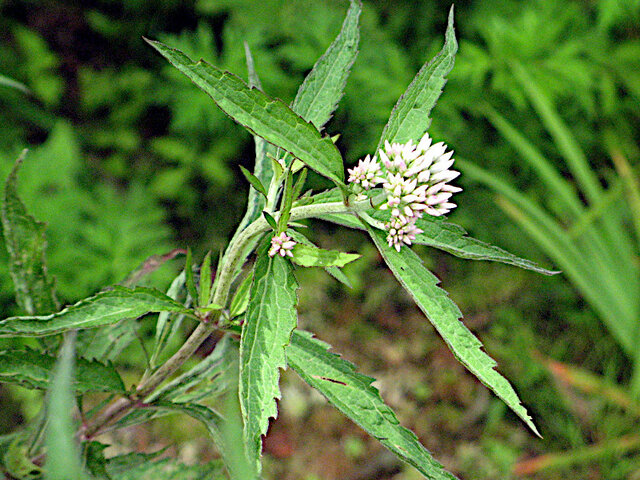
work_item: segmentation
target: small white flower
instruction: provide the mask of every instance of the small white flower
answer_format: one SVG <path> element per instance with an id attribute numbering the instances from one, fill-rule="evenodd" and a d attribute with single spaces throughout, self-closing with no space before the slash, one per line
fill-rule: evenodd
<path id="1" fill-rule="evenodd" d="M 350 175 L 348 181 L 353 183 L 360 184 L 365 190 L 376 186 L 383 180 L 377 176 L 380 170 L 380 166 L 377 162 L 376 157 L 372 157 L 368 154 L 363 161 L 361 159 L 357 166 L 347 171 Z"/>
<path id="2" fill-rule="evenodd" d="M 268 253 L 268 255 L 272 257 L 278 254 L 285 258 L 285 256 L 294 257 L 291 251 L 296 244 L 284 231 L 280 234 L 275 236 L 271 240 L 271 247 Z"/>
<path id="3" fill-rule="evenodd" d="M 457 206 L 449 201 L 452 195 L 463 189 L 447 184 L 460 175 L 458 171 L 450 169 L 454 163 L 452 151 L 447 152 L 447 147 L 442 141 L 434 144 L 426 132 L 416 146 L 411 140 L 404 144 L 384 142 L 384 148 L 376 152 L 381 164 L 369 155 L 350 171 L 349 181 L 367 189 L 382 185 L 387 197 L 385 202 L 378 207 L 382 210 L 391 210 L 391 220 L 384 226 L 389 233 L 387 240 L 398 252 L 403 244 L 410 245 L 417 234 L 422 232 L 414 223 L 425 214 L 436 216 L 444 215 Z"/>
<path id="4" fill-rule="evenodd" d="M 418 216 L 408 217 L 401 215 L 397 217 L 393 217 L 385 226 L 389 233 L 386 239 L 390 247 L 394 247 L 399 252 L 403 244 L 404 245 L 411 245 L 417 234 L 424 232 L 414 224 Z"/>

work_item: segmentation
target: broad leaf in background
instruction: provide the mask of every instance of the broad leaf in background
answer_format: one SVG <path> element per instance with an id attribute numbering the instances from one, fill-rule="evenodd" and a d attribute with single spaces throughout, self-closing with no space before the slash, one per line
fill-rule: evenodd
<path id="1" fill-rule="evenodd" d="M 462 315 L 458 307 L 449 297 L 446 292 L 438 287 L 439 280 L 422 264 L 422 260 L 410 249 L 405 248 L 398 252 L 387 244 L 384 233 L 367 225 L 367 230 L 379 251 L 397 279 L 414 300 L 445 341 L 458 360 L 485 385 L 489 388 L 526 423 L 535 434 L 540 435 L 510 383 L 495 370 L 496 362 L 481 350 L 482 344 L 460 320 Z"/>
<path id="2" fill-rule="evenodd" d="M 322 137 L 316 128 L 296 114 L 280 100 L 271 98 L 257 89 L 251 89 L 238 77 L 228 72 L 223 71 L 203 61 L 194 62 L 181 52 L 156 41 L 147 40 L 158 52 L 208 94 L 225 113 L 256 135 L 292 154 L 314 170 L 342 186 L 344 175 L 341 155 L 329 137 Z"/>
<path id="3" fill-rule="evenodd" d="M 13 336 L 40 336 L 51 335 L 74 329 L 82 329 L 91 328 L 114 324 L 124 319 L 139 317 L 151 312 L 161 312 L 165 311 L 181 313 L 188 313 L 189 309 L 162 293 L 154 289 L 143 287 L 137 287 L 132 289 L 116 286 L 112 290 L 106 291 L 85 299 L 54 314 L 45 316 L 31 316 L 11 317 L 0 321 L 0 337 Z"/>
<path id="4" fill-rule="evenodd" d="M 53 377 L 53 371 L 56 358 L 35 350 L 13 350 L 11 351 L 0 351 L 0 382 L 18 384 L 29 388 L 46 389 L 50 388 Z M 80 393 L 93 392 L 108 392 L 125 393 L 125 387 L 118 373 L 111 364 L 105 365 L 98 362 L 79 359 L 76 364 L 76 373 L 73 387 L 75 392 Z"/>
<path id="5" fill-rule="evenodd" d="M 442 467 L 423 446 L 412 432 L 400 425 L 395 413 L 385 404 L 376 388 L 371 385 L 375 379 L 356 372 L 354 365 L 329 351 L 330 345 L 312 337 L 310 333 L 296 329 L 291 338 L 291 342 L 286 351 L 287 361 L 290 367 L 298 373 L 304 381 L 324 395 L 330 403 L 400 458 L 413 466 L 429 479 L 436 480 L 451 480 L 456 478 Z"/>
<path id="6" fill-rule="evenodd" d="M 59 359 L 54 370 L 53 381 L 47 400 L 47 424 L 45 440 L 46 451 L 45 470 L 45 479 L 50 480 L 81 480 L 86 478 L 82 470 L 78 446 L 75 443 L 75 430 L 72 417 L 73 407 L 75 403 L 73 393 L 74 371 L 74 354 L 75 332 L 68 333 L 63 343 Z"/>
<path id="7" fill-rule="evenodd" d="M 276 398 L 280 398 L 279 380 L 280 376 L 280 368 L 286 368 L 285 348 L 289 343 L 291 334 L 297 323 L 297 282 L 293 274 L 293 268 L 288 260 L 278 255 L 271 257 L 267 254 L 271 243 L 266 238 L 259 248 L 254 268 L 254 274 L 249 303 L 242 332 L 240 348 L 240 378 L 239 393 L 244 425 L 244 442 L 248 458 L 259 473 L 262 441 L 261 436 L 266 433 L 269 418 L 277 416 Z"/>
<path id="8" fill-rule="evenodd" d="M 383 147 L 385 140 L 390 142 L 405 143 L 410 140 L 415 141 L 423 136 L 429 127 L 431 122 L 430 113 L 440 96 L 446 81 L 446 77 L 453 67 L 455 57 L 458 47 L 455 36 L 454 27 L 453 6 L 449 13 L 447 29 L 445 35 L 445 42 L 441 51 L 428 63 L 423 66 L 396 104 L 384 129 L 376 151 Z"/>
<path id="9" fill-rule="evenodd" d="M 10 257 L 10 272 L 15 285 L 16 299 L 21 308 L 29 315 L 46 314 L 59 310 L 54 291 L 54 281 L 48 276 L 45 261 L 46 240 L 45 235 L 45 224 L 37 221 L 28 213 L 17 192 L 17 181 L 18 171 L 26 153 L 26 149 L 17 161 L 5 184 L 4 195 L 2 206 L 2 219 L 4 238 Z"/>

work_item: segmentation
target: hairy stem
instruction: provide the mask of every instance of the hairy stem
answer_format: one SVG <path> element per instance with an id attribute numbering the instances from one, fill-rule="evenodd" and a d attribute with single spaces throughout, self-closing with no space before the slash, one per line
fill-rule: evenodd
<path id="1" fill-rule="evenodd" d="M 92 438 L 104 428 L 121 418 L 142 401 L 166 380 L 190 358 L 209 335 L 218 328 L 219 311 L 210 321 L 200 323 L 176 353 L 171 357 L 151 375 L 147 378 L 142 380 L 136 389 L 135 398 L 124 398 L 117 400 L 96 416 L 92 422 L 84 428 L 84 438 Z M 226 305 L 234 275 L 239 262 L 245 261 L 244 253 L 245 247 L 257 236 L 272 229 L 264 218 L 260 217 L 252 223 L 231 241 L 220 263 L 215 290 L 212 302 L 221 305 Z M 366 199 L 348 206 L 341 202 L 314 204 L 296 207 L 291 209 L 290 221 L 293 221 L 320 216 L 324 214 L 353 213 L 371 208 L 370 200 Z"/>

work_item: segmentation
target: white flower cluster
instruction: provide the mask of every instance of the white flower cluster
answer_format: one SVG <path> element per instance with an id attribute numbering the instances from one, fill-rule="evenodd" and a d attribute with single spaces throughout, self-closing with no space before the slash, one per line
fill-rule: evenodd
<path id="1" fill-rule="evenodd" d="M 463 189 L 447 184 L 460 175 L 459 171 L 449 170 L 455 161 L 452 159 L 453 151 L 446 152 L 447 146 L 441 142 L 432 145 L 432 140 L 426 133 L 418 144 L 414 145 L 412 141 L 402 144 L 385 142 L 384 149 L 379 150 L 380 163 L 369 155 L 354 168 L 347 171 L 350 175 L 348 180 L 366 190 L 381 185 L 386 193 L 386 201 L 378 208 L 391 211 L 391 220 L 384 225 L 388 233 L 387 242 L 399 252 L 402 245 L 409 245 L 422 230 L 414 224 L 424 213 L 435 216 L 444 215 L 457 206 L 449 201 L 451 196 Z"/>
<path id="2" fill-rule="evenodd" d="M 272 257 L 278 254 L 284 257 L 286 256 L 293 257 L 292 250 L 296 243 L 291 237 L 282 232 L 278 235 L 274 236 L 271 240 L 271 247 L 269 250 L 268 255 Z"/>

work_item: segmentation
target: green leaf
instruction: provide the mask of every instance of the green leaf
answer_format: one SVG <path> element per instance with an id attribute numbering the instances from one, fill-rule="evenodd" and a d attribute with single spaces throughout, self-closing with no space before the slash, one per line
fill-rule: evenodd
<path id="1" fill-rule="evenodd" d="M 185 265 L 186 281 L 187 291 L 191 297 L 194 304 L 197 304 L 198 300 L 198 294 L 195 283 L 193 271 L 193 258 L 192 253 L 190 248 L 188 248 L 186 258 Z"/>
<path id="2" fill-rule="evenodd" d="M 211 252 L 208 252 L 205 257 L 201 266 L 200 272 L 199 291 L 199 306 L 205 308 L 210 307 L 209 302 L 210 295 L 212 282 L 211 267 Z"/>
<path id="3" fill-rule="evenodd" d="M 9 440 L 6 442 L 0 440 L 0 463 L 11 477 L 21 480 L 38 480 L 42 478 L 42 468 L 32 462 L 29 453 L 29 440 L 24 431 L 10 437 L 5 437 L 1 440 Z"/>
<path id="4" fill-rule="evenodd" d="M 156 367 L 158 357 L 167 344 L 169 339 L 182 322 L 184 314 L 175 314 L 165 311 L 159 314 L 156 324 L 155 341 L 153 351 L 151 355 L 150 362 L 152 367 Z M 172 282 L 167 292 L 167 296 L 177 301 L 181 291 L 184 289 L 186 281 L 186 270 L 183 270 Z"/>
<path id="5" fill-rule="evenodd" d="M 186 465 L 176 459 L 170 458 L 166 458 L 157 461 L 140 463 L 123 471 L 117 476 L 111 477 L 115 480 L 200 480 L 204 479 L 211 480 L 224 480 L 227 478 L 224 474 L 224 467 L 220 461 L 216 460 L 203 464 Z M 110 471 L 109 464 L 107 462 L 107 471 Z"/>
<path id="6" fill-rule="evenodd" d="M 214 398 L 237 386 L 238 374 L 238 343 L 229 335 L 225 335 L 216 345 L 213 351 L 205 358 L 188 371 L 163 386 L 145 399 L 145 403 L 151 403 L 157 400 L 168 400 L 173 402 L 184 403 L 197 402 L 201 400 Z"/>
<path id="7" fill-rule="evenodd" d="M 451 480 L 456 478 L 442 467 L 421 444 L 413 433 L 400 425 L 395 413 L 382 400 L 377 389 L 371 385 L 375 379 L 356 372 L 354 365 L 329 351 L 329 345 L 315 338 L 309 333 L 295 329 L 291 338 L 291 342 L 286 351 L 287 363 L 306 382 L 325 396 L 329 402 L 400 458 L 417 468 L 426 478 L 434 480 L 441 479 Z"/>
<path id="8" fill-rule="evenodd" d="M 122 455 L 118 455 L 110 458 L 107 461 L 106 467 L 109 475 L 116 480 L 121 480 L 122 475 L 141 465 L 149 463 L 163 453 L 166 449 L 162 449 L 151 454 L 137 453 L 131 453 Z"/>
<path id="9" fill-rule="evenodd" d="M 293 256 L 292 261 L 297 264 L 304 267 L 342 267 L 360 257 L 360 255 L 341 252 L 337 250 L 327 250 L 318 248 L 314 246 L 299 244 L 298 242 L 293 249 Z"/>
<path id="10" fill-rule="evenodd" d="M 384 232 L 376 230 L 367 225 L 367 230 L 385 261 L 401 284 L 414 300 L 445 341 L 458 360 L 485 385 L 489 388 L 511 408 L 529 427 L 539 437 L 539 433 L 510 383 L 495 370 L 496 362 L 481 350 L 482 344 L 467 328 L 460 320 L 462 315 L 458 307 L 448 296 L 446 292 L 438 287 L 439 280 L 423 265 L 421 260 L 410 248 L 403 248 L 399 253 L 387 244 Z"/>
<path id="11" fill-rule="evenodd" d="M 240 166 L 241 171 L 249 183 L 261 194 L 266 198 L 267 194 L 266 190 L 261 181 L 254 175 L 241 165 Z"/>
<path id="12" fill-rule="evenodd" d="M 230 312 L 229 314 L 231 318 L 237 317 L 245 312 L 248 306 L 249 300 L 249 294 L 250 288 L 253 278 L 253 271 L 245 277 L 236 290 L 230 306 Z"/>
<path id="13" fill-rule="evenodd" d="M 9 351 L 0 351 L 0 382 L 18 384 L 29 388 L 46 389 L 50 387 L 53 376 L 53 371 L 56 358 L 35 350 L 11 350 Z M 79 359 L 76 365 L 76 373 L 74 387 L 74 391 L 78 393 L 95 392 L 110 392 L 125 393 L 125 388 L 121 378 L 112 365 L 105 365 L 98 362 Z"/>
<path id="14" fill-rule="evenodd" d="M 59 359 L 54 369 L 53 380 L 47 401 L 47 425 L 45 437 L 45 443 L 47 455 L 45 462 L 45 479 L 50 480 L 80 480 L 86 478 L 82 470 L 78 446 L 75 442 L 75 430 L 72 415 L 75 403 L 73 394 L 74 372 L 74 354 L 75 332 L 70 332 L 63 343 Z"/>
<path id="15" fill-rule="evenodd" d="M 426 215 L 416 221 L 416 226 L 424 231 L 416 236 L 414 243 L 430 246 L 447 252 L 458 257 L 474 260 L 482 260 L 500 262 L 547 275 L 552 275 L 560 273 L 559 271 L 552 271 L 541 267 L 534 262 L 521 258 L 502 249 L 468 236 L 466 231 L 458 225 L 445 222 L 443 218 Z"/>
<path id="16" fill-rule="evenodd" d="M 431 122 L 430 113 L 440 96 L 446 81 L 446 77 L 453 67 L 458 45 L 455 37 L 453 7 L 450 8 L 447 29 L 445 35 L 445 42 L 441 51 L 429 62 L 423 66 L 396 104 L 384 129 L 376 151 L 383 147 L 385 139 L 390 142 L 405 143 L 411 140 L 415 141 L 422 137 L 429 127 Z"/>
<path id="17" fill-rule="evenodd" d="M 342 96 L 347 79 L 358 52 L 359 34 L 358 22 L 361 10 L 361 0 L 352 0 L 340 33 L 316 63 L 300 87 L 291 107 L 293 111 L 320 129 L 324 126 L 331 116 Z"/>
<path id="18" fill-rule="evenodd" d="M 314 170 L 339 184 L 343 184 L 344 177 L 342 157 L 330 138 L 322 136 L 312 124 L 305 121 L 279 100 L 270 98 L 258 89 L 251 89 L 239 78 L 229 72 L 225 72 L 201 60 L 195 63 L 181 52 L 170 48 L 157 41 L 147 40 L 158 52 L 208 94 L 225 113 L 256 135 L 292 154 Z"/>
<path id="19" fill-rule="evenodd" d="M 134 319 L 126 319 L 114 324 L 99 329 L 83 330 L 78 332 L 77 348 L 78 356 L 87 359 L 95 359 L 99 361 L 114 361 L 125 348 L 137 338 L 137 331 L 138 325 Z"/>
<path id="20" fill-rule="evenodd" d="M 296 305 L 297 301 L 296 290 L 298 286 L 293 273 L 293 268 L 289 261 L 278 255 L 272 257 L 268 256 L 269 241 L 265 239 L 259 249 L 254 268 L 254 276 L 251 288 L 249 303 L 242 332 L 240 348 L 240 383 L 239 392 L 244 423 L 244 440 L 247 456 L 260 472 L 261 437 L 267 430 L 269 418 L 277 416 L 276 398 L 280 398 L 279 382 L 280 368 L 286 368 L 285 350 L 297 321 Z"/>
<path id="21" fill-rule="evenodd" d="M 85 465 L 92 477 L 98 480 L 113 480 L 106 469 L 107 461 L 104 455 L 104 450 L 110 446 L 99 442 L 93 441 L 87 443 L 85 446 Z"/>
<path id="22" fill-rule="evenodd" d="M 287 228 L 290 216 L 290 212 L 293 202 L 293 174 L 290 168 L 288 168 L 286 173 L 285 182 L 283 189 L 277 226 L 277 232 L 284 232 Z"/>
<path id="23" fill-rule="evenodd" d="M 241 442 L 230 442 L 224 435 L 229 430 L 225 428 L 225 421 L 219 414 L 210 408 L 205 406 L 191 403 L 185 404 L 166 402 L 159 406 L 161 408 L 184 413 L 198 420 L 204 424 L 219 450 L 225 464 L 230 471 L 232 480 L 252 480 L 258 477 L 254 471 L 248 471 L 247 467 L 252 468 L 253 464 L 247 465 L 244 457 L 244 453 L 241 447 Z"/>
<path id="24" fill-rule="evenodd" d="M 26 149 L 18 159 L 5 184 L 4 195 L 2 206 L 2 217 L 3 231 L 7 249 L 10 257 L 10 272 L 16 289 L 16 299 L 21 308 L 29 315 L 40 314 L 47 314 L 57 310 L 58 306 L 54 291 L 54 281 L 48 276 L 45 261 L 46 240 L 45 235 L 45 224 L 37 221 L 28 213 L 17 192 L 17 183 L 18 171 L 26 154 Z"/>
<path id="25" fill-rule="evenodd" d="M 345 285 L 350 288 L 352 287 L 347 277 L 341 269 L 335 266 L 326 266 L 324 268 L 326 272 L 337 280 Z M 314 248 L 318 248 L 305 236 L 301 234 L 294 230 L 290 230 L 286 233 L 291 236 L 293 240 L 300 244 L 307 245 Z"/>
<path id="26" fill-rule="evenodd" d="M 166 311 L 171 312 L 186 313 L 191 311 L 182 305 L 164 294 L 154 289 L 143 287 L 128 289 L 124 287 L 116 286 L 111 290 L 102 292 L 92 297 L 85 299 L 54 314 L 45 316 L 31 316 L 11 317 L 0 321 L 0 337 L 15 336 L 40 336 L 51 335 L 74 329 L 80 329 L 93 328 L 113 324 L 128 318 L 135 318 L 151 312 L 159 312 Z"/>
<path id="27" fill-rule="evenodd" d="M 270 226 L 275 230 L 277 230 L 277 223 L 271 214 L 266 211 L 263 211 L 262 213 L 265 219 Z"/>

